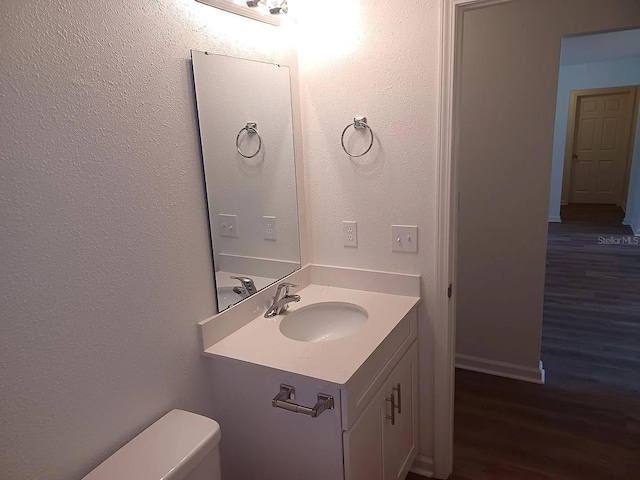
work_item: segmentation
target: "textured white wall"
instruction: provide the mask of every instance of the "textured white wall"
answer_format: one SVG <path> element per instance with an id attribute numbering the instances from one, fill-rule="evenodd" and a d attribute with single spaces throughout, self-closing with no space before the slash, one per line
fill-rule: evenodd
<path id="1" fill-rule="evenodd" d="M 325 0 L 320 9 L 315 2 L 302 2 L 299 6 L 299 53 L 308 215 L 312 259 L 315 263 L 422 274 L 423 302 L 419 309 L 421 440 L 421 452 L 432 457 L 433 343 L 431 315 L 436 288 L 435 279 L 436 132 L 439 68 L 438 58 L 439 20 L 438 0 L 402 3 L 379 0 Z M 340 135 L 343 129 L 356 115 L 367 115 L 377 140 L 371 153 L 359 159 L 350 159 L 340 148 Z M 391 253 L 391 224 L 419 225 L 419 254 Z M 342 220 L 358 221 L 358 249 L 342 247 Z M 363 148 L 354 137 L 352 148 Z"/>
<path id="2" fill-rule="evenodd" d="M 537 369 L 540 353 L 547 228 L 555 110 L 561 38 L 565 35 L 630 27 L 640 23 L 640 3 L 634 0 L 520 0 L 465 13 L 464 24 L 460 134 L 460 190 L 458 284 L 457 353 Z"/>
<path id="3" fill-rule="evenodd" d="M 80 478 L 119 447 L 171 408 L 178 407 L 207 414 L 209 384 L 195 324 L 214 313 L 212 273 L 189 53 L 191 48 L 270 61 L 289 61 L 287 31 L 208 7 L 191 0 L 154 0 L 94 2 L 75 0 L 4 1 L 0 5 L 0 212 L 1 357 L 0 380 L 0 476 L 5 480 Z"/>

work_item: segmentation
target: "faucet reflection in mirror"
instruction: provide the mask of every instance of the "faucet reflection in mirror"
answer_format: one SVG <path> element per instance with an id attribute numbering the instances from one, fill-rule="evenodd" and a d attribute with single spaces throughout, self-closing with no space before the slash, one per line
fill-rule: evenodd
<path id="1" fill-rule="evenodd" d="M 200 52 L 192 51 L 193 69 L 211 239 L 217 302 L 219 312 L 252 295 L 300 268 L 300 253 L 289 67 Z M 255 88 L 256 78 L 260 79 L 260 89 Z"/>

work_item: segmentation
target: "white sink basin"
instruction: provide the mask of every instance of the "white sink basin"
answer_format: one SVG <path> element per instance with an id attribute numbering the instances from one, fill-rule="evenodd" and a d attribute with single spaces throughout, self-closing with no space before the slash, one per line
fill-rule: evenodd
<path id="1" fill-rule="evenodd" d="M 234 292 L 233 289 L 235 287 L 219 287 L 217 290 L 218 304 L 220 313 L 244 298 L 244 297 Z"/>
<path id="2" fill-rule="evenodd" d="M 355 304 L 340 302 L 318 303 L 303 307 L 286 315 L 280 324 L 280 332 L 285 336 L 291 339 L 304 342 L 322 342 L 340 339 L 349 336 L 363 327 L 368 319 L 368 312 Z"/>

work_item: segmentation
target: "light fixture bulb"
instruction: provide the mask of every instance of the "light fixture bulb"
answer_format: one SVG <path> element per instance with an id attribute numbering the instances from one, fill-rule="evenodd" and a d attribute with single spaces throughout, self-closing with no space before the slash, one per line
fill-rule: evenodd
<path id="1" fill-rule="evenodd" d="M 286 14 L 288 11 L 288 7 L 287 0 L 282 0 L 284 1 L 279 1 L 271 2 L 271 5 L 269 6 L 269 10 L 271 14 Z"/>

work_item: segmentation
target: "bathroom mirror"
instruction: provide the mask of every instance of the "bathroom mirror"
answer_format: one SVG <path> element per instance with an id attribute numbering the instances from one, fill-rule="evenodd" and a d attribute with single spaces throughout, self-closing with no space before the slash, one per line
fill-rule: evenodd
<path id="1" fill-rule="evenodd" d="M 192 51 L 192 61 L 213 255 L 218 311 L 224 310 L 300 268 L 300 253 L 289 67 L 196 51 Z"/>

